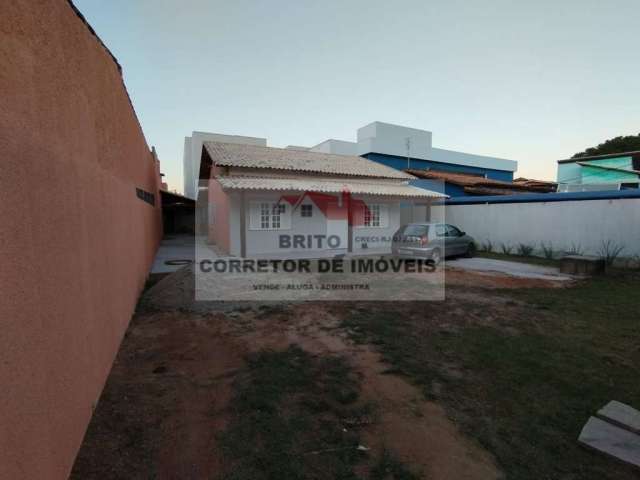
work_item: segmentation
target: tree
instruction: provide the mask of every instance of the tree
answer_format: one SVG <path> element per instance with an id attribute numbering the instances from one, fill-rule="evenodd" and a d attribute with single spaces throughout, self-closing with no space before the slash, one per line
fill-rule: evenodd
<path id="1" fill-rule="evenodd" d="M 588 148 L 582 152 L 577 153 L 571 158 L 577 158 L 593 156 L 627 152 L 640 150 L 640 134 L 636 135 L 620 136 L 610 139 L 594 147 Z"/>

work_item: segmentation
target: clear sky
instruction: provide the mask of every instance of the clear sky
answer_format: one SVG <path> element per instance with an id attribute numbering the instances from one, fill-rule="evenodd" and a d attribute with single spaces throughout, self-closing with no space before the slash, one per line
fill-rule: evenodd
<path id="1" fill-rule="evenodd" d="M 273 146 L 300 145 L 310 146 L 328 138 L 354 140 L 357 128 L 376 120 L 433 131 L 433 146 L 519 160 L 518 175 L 555 180 L 556 161 L 611 137 L 640 133 L 640 33 L 640 0 L 483 0 L 400 1 L 358 0 L 251 0 L 216 1 L 196 0 L 73 0 L 122 65 L 127 87 L 149 144 L 157 148 L 170 188 L 182 189 L 182 157 L 184 137 L 194 130 L 263 137 Z"/>

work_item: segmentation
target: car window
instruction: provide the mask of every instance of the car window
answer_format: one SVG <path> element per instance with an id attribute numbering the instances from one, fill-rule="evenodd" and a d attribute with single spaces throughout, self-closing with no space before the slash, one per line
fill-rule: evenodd
<path id="1" fill-rule="evenodd" d="M 435 230 L 436 236 L 441 237 L 447 236 L 446 235 L 446 230 L 445 225 L 440 224 L 435 226 Z"/>
<path id="2" fill-rule="evenodd" d="M 453 226 L 449 225 L 447 225 L 447 236 L 452 237 L 456 237 L 461 236 L 461 234 L 460 230 Z"/>
<path id="3" fill-rule="evenodd" d="M 409 236 L 420 236 L 427 235 L 428 231 L 428 227 L 424 225 L 407 225 L 404 230 L 403 234 Z"/>

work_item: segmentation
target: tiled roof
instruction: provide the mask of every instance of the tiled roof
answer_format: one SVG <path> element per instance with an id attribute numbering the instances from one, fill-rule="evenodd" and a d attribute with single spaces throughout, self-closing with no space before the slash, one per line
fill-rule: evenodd
<path id="1" fill-rule="evenodd" d="M 409 169 L 405 171 L 419 178 L 427 179 L 442 180 L 449 183 L 465 187 L 468 186 L 488 186 L 503 187 L 507 188 L 513 185 L 512 183 L 488 179 L 482 176 L 477 175 L 431 170 Z"/>
<path id="2" fill-rule="evenodd" d="M 509 182 L 500 181 L 486 178 L 482 176 L 433 170 L 424 170 L 410 169 L 405 171 L 419 178 L 427 179 L 440 180 L 445 182 L 463 187 L 465 192 L 472 195 L 488 195 L 513 194 L 530 192 L 547 193 L 556 191 L 557 183 L 527 179 L 522 178 Z"/>
<path id="3" fill-rule="evenodd" d="M 215 178 L 225 190 L 233 189 L 246 190 L 300 191 L 334 193 L 349 192 L 353 194 L 364 194 L 403 197 L 428 198 L 446 198 L 446 195 L 428 190 L 411 186 L 402 182 L 349 181 L 343 182 L 332 179 L 324 179 L 311 177 L 301 178 L 280 178 L 258 177 L 228 176 L 219 176 Z"/>
<path id="4" fill-rule="evenodd" d="M 218 142 L 204 142 L 204 146 L 212 161 L 215 165 L 240 167 L 272 169 L 321 173 L 341 175 L 375 177 L 384 178 L 409 179 L 414 177 L 405 173 L 358 156 L 342 155 L 268 147 L 240 144 L 233 144 Z"/>

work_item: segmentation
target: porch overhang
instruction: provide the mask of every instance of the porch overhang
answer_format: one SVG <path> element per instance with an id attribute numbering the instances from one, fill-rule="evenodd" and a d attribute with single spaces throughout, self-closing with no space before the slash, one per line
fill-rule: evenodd
<path id="1" fill-rule="evenodd" d="M 248 177 L 236 176 L 216 176 L 215 178 L 225 191 L 231 190 L 256 191 L 277 191 L 316 192 L 329 193 L 344 193 L 374 195 L 379 196 L 425 199 L 445 199 L 449 196 L 437 192 L 412 186 L 403 182 L 378 181 L 349 179 L 347 182 L 335 179 L 297 178 Z"/>

